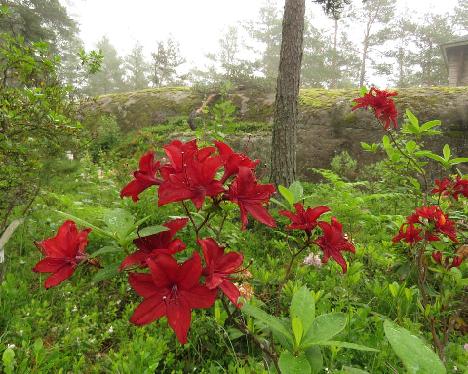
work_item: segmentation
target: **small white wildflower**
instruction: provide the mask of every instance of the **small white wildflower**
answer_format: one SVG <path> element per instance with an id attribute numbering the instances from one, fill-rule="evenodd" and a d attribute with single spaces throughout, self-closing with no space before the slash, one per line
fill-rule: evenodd
<path id="1" fill-rule="evenodd" d="M 465 343 L 464 346 L 464 350 L 467 351 L 468 351 L 468 343 Z"/>
<path id="2" fill-rule="evenodd" d="M 322 266 L 322 262 L 320 256 L 313 253 L 310 253 L 304 260 L 303 262 L 304 264 L 309 266 L 320 267 Z"/>
<path id="3" fill-rule="evenodd" d="M 16 345 L 14 344 L 9 344 L 8 343 L 7 348 L 11 349 L 15 349 L 16 347 Z"/>
<path id="4" fill-rule="evenodd" d="M 117 306 L 118 305 L 122 302 L 121 301 L 120 299 L 116 301 Z"/>
<path id="5" fill-rule="evenodd" d="M 78 310 L 76 305 L 75 305 L 72 310 L 72 312 L 77 312 Z"/>
<path id="6" fill-rule="evenodd" d="M 23 334 L 23 330 L 19 330 L 19 335 L 22 336 Z"/>
<path id="7" fill-rule="evenodd" d="M 454 366 L 453 369 L 454 371 L 458 371 L 458 370 L 457 366 Z"/>
<path id="8" fill-rule="evenodd" d="M 108 333 L 113 333 L 114 329 L 113 331 L 113 326 L 111 325 L 108 330 Z"/>

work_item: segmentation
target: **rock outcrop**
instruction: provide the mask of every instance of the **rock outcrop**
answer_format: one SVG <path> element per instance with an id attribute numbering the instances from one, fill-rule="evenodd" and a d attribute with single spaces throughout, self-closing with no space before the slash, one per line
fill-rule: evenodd
<path id="1" fill-rule="evenodd" d="M 298 136 L 298 172 L 303 177 L 310 176 L 308 169 L 315 167 L 328 167 L 333 156 L 346 149 L 354 158 L 364 162 L 373 157 L 361 151 L 360 142 L 364 141 L 369 143 L 380 139 L 383 133 L 375 121 L 371 113 L 362 110 L 351 112 L 352 99 L 359 95 L 357 90 L 302 89 L 300 93 L 300 102 Z M 83 103 L 83 109 L 113 114 L 124 133 L 150 126 L 164 125 L 165 132 L 168 124 L 175 119 L 187 119 L 190 113 L 202 104 L 207 95 L 187 88 L 162 88 L 107 95 Z M 400 89 L 395 101 L 401 114 L 408 108 L 422 121 L 440 119 L 442 123 L 443 136 L 428 142 L 430 147 L 440 154 L 443 145 L 447 142 L 458 156 L 466 156 L 468 133 L 468 87 L 428 87 Z M 274 94 L 258 90 L 238 89 L 227 96 L 238 108 L 236 115 L 239 121 L 261 122 L 265 124 L 260 130 L 248 134 L 241 132 L 229 136 L 231 141 L 238 149 L 248 148 L 252 156 L 268 161 L 270 144 L 269 127 L 271 123 L 274 99 Z M 190 131 L 187 125 L 187 131 L 182 134 L 179 127 L 176 131 L 178 136 L 190 137 Z M 168 131 L 166 140 L 176 135 Z"/>

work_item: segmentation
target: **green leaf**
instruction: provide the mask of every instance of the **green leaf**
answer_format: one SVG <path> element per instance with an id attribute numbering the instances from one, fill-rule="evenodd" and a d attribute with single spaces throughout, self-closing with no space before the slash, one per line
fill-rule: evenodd
<path id="1" fill-rule="evenodd" d="M 113 277 L 119 273 L 119 265 L 121 264 L 111 264 L 98 271 L 93 278 L 93 282 L 95 283 L 112 278 Z"/>
<path id="2" fill-rule="evenodd" d="M 294 196 L 292 192 L 287 188 L 279 184 L 278 189 L 280 193 L 283 197 L 290 205 L 291 207 L 294 203 Z"/>
<path id="3" fill-rule="evenodd" d="M 169 229 L 168 227 L 160 225 L 152 225 L 154 226 L 149 226 L 139 230 L 139 235 L 142 237 L 148 236 L 160 233 L 166 231 L 170 230 Z"/>
<path id="4" fill-rule="evenodd" d="M 433 128 L 434 127 L 441 125 L 441 121 L 439 120 L 432 120 L 427 122 L 422 125 L 421 126 L 421 130 L 425 132 Z"/>
<path id="5" fill-rule="evenodd" d="M 296 317 L 301 320 L 305 336 L 311 326 L 313 321 L 315 317 L 315 301 L 313 297 L 307 287 L 303 286 L 298 290 L 294 293 L 291 304 L 290 309 L 290 316 L 292 319 Z"/>
<path id="6" fill-rule="evenodd" d="M 360 142 L 361 148 L 366 151 L 371 151 L 372 149 L 371 145 L 365 142 Z"/>
<path id="7" fill-rule="evenodd" d="M 446 143 L 443 149 L 443 154 L 446 162 L 447 161 L 450 159 L 451 153 L 450 146 L 447 144 Z"/>
<path id="8" fill-rule="evenodd" d="M 434 160 L 436 161 L 444 164 L 445 163 L 445 159 L 442 157 L 429 151 L 422 151 L 417 153 L 419 154 L 417 155 L 421 155 Z"/>
<path id="9" fill-rule="evenodd" d="M 411 140 L 412 141 L 408 141 L 405 146 L 406 150 L 410 153 L 412 153 L 417 147 L 417 146 L 416 142 Z"/>
<path id="10" fill-rule="evenodd" d="M 279 334 L 286 338 L 288 342 L 292 344 L 293 338 L 291 334 L 281 322 L 280 320 L 275 317 L 270 315 L 262 310 L 250 304 L 247 303 L 242 306 L 242 312 L 262 322 L 270 329 L 275 331 Z"/>
<path id="11" fill-rule="evenodd" d="M 452 158 L 454 159 L 450 160 L 450 164 L 453 165 L 459 164 L 462 163 L 467 163 L 468 161 L 468 157 L 461 157 L 459 158 Z"/>
<path id="12" fill-rule="evenodd" d="M 420 373 L 445 374 L 446 370 L 443 364 L 439 358 L 422 340 L 405 329 L 388 320 L 384 321 L 384 328 L 385 334 L 397 356 L 402 360 L 407 370 L 411 374 Z"/>
<path id="13" fill-rule="evenodd" d="M 304 353 L 302 353 L 296 356 L 287 351 L 281 353 L 278 363 L 282 374 L 307 374 L 311 373 L 311 368 L 309 363 Z"/>
<path id="14" fill-rule="evenodd" d="M 296 317 L 295 317 L 291 319 L 291 323 L 294 336 L 296 344 L 296 346 L 299 346 L 304 332 L 304 329 L 302 323 L 300 319 Z"/>
<path id="15" fill-rule="evenodd" d="M 108 245 L 110 246 L 105 246 L 90 254 L 89 258 L 94 258 L 103 254 L 110 253 L 114 253 L 121 252 L 122 250 L 122 249 L 115 246 Z"/>
<path id="16" fill-rule="evenodd" d="M 408 109 L 406 109 L 406 113 L 405 111 L 407 117 L 410 122 L 415 128 L 419 129 L 419 122 L 416 116 Z"/>
<path id="17" fill-rule="evenodd" d="M 135 220 L 132 214 L 126 210 L 119 208 L 114 209 L 108 209 L 103 216 L 103 220 L 107 227 L 109 232 L 112 232 L 114 236 L 121 240 L 125 239 L 136 227 L 135 224 Z"/>
<path id="18" fill-rule="evenodd" d="M 309 363 L 311 367 L 311 373 L 316 374 L 320 373 L 323 367 L 323 359 L 320 347 L 318 346 L 312 346 L 304 351 L 304 352 Z"/>
<path id="19" fill-rule="evenodd" d="M 311 327 L 303 339 L 302 347 L 305 348 L 319 343 L 323 343 L 329 340 L 341 332 L 345 328 L 347 321 L 346 315 L 344 313 L 336 312 L 335 313 L 325 314 L 315 318 L 313 322 Z"/>
<path id="20" fill-rule="evenodd" d="M 300 181 L 294 181 L 289 187 L 289 191 L 292 192 L 293 196 L 293 200 L 295 204 L 296 203 L 303 199 L 303 187 Z"/>
<path id="21" fill-rule="evenodd" d="M 327 346 L 332 346 L 346 348 L 363 351 L 376 352 L 380 351 L 379 350 L 365 346 L 353 343 L 338 341 L 333 341 L 329 340 L 329 341 L 319 343 L 316 345 Z"/>

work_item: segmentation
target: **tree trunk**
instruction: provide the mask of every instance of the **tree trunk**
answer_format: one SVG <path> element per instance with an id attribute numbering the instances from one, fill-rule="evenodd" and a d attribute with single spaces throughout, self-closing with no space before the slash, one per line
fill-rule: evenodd
<path id="1" fill-rule="evenodd" d="M 305 0 L 286 0 L 282 28 L 282 40 L 280 54 L 279 70 L 278 74 L 272 136 L 271 169 L 270 180 L 277 185 L 282 184 L 288 186 L 296 179 L 296 138 L 297 130 L 296 126 L 298 107 L 298 98 L 300 83 L 301 64 L 303 52 L 303 43 Z"/>
<path id="2" fill-rule="evenodd" d="M 366 70 L 366 63 L 368 51 L 368 39 L 367 34 L 365 40 L 364 38 L 363 46 L 363 50 L 361 66 L 359 83 L 359 87 L 363 87 L 364 86 Z"/>
<path id="3" fill-rule="evenodd" d="M 17 228 L 23 223 L 23 219 L 21 218 L 22 219 L 17 219 L 10 223 L 10 224 L 3 233 L 0 237 L 0 283 L 3 279 L 4 272 L 5 252 L 5 248 L 6 244 L 9 240 Z"/>
<path id="4" fill-rule="evenodd" d="M 338 75 L 337 66 L 337 44 L 338 24 L 338 18 L 334 16 L 334 28 L 333 45 L 332 66 L 332 72 L 333 76 L 332 77 L 331 88 L 336 88 L 337 84 Z"/>

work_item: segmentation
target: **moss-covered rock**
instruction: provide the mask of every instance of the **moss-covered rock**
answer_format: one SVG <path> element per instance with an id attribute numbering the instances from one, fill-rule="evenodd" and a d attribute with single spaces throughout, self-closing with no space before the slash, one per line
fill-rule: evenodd
<path id="1" fill-rule="evenodd" d="M 358 90 L 301 89 L 299 101 L 298 136 L 298 169 L 300 174 L 307 179 L 311 167 L 327 167 L 335 154 L 345 150 L 360 161 L 367 161 L 370 155 L 361 152 L 360 141 L 371 142 L 381 139 L 382 133 L 371 112 L 363 110 L 352 112 L 352 99 L 360 95 Z M 114 114 L 123 132 L 130 132 L 133 146 L 139 143 L 139 135 L 146 139 L 151 134 L 151 144 L 154 148 L 160 142 L 165 142 L 176 136 L 190 137 L 192 133 L 185 120 L 193 110 L 201 106 L 207 95 L 184 87 L 149 89 L 135 92 L 107 95 L 82 103 L 85 111 L 94 111 Z M 448 143 L 457 155 L 466 155 L 468 132 L 468 87 L 427 87 L 399 89 L 395 100 L 401 120 L 405 109 L 410 109 L 422 121 L 437 119 L 442 120 L 444 136 L 433 140 L 429 147 L 440 153 L 443 144 Z M 236 114 L 238 122 L 229 131 L 221 130 L 228 133 L 228 140 L 239 149 L 249 149 L 252 156 L 268 161 L 270 149 L 270 130 L 273 112 L 274 94 L 258 90 L 240 89 L 229 94 L 227 98 L 237 106 Z M 153 127 L 150 132 L 138 129 Z"/>

